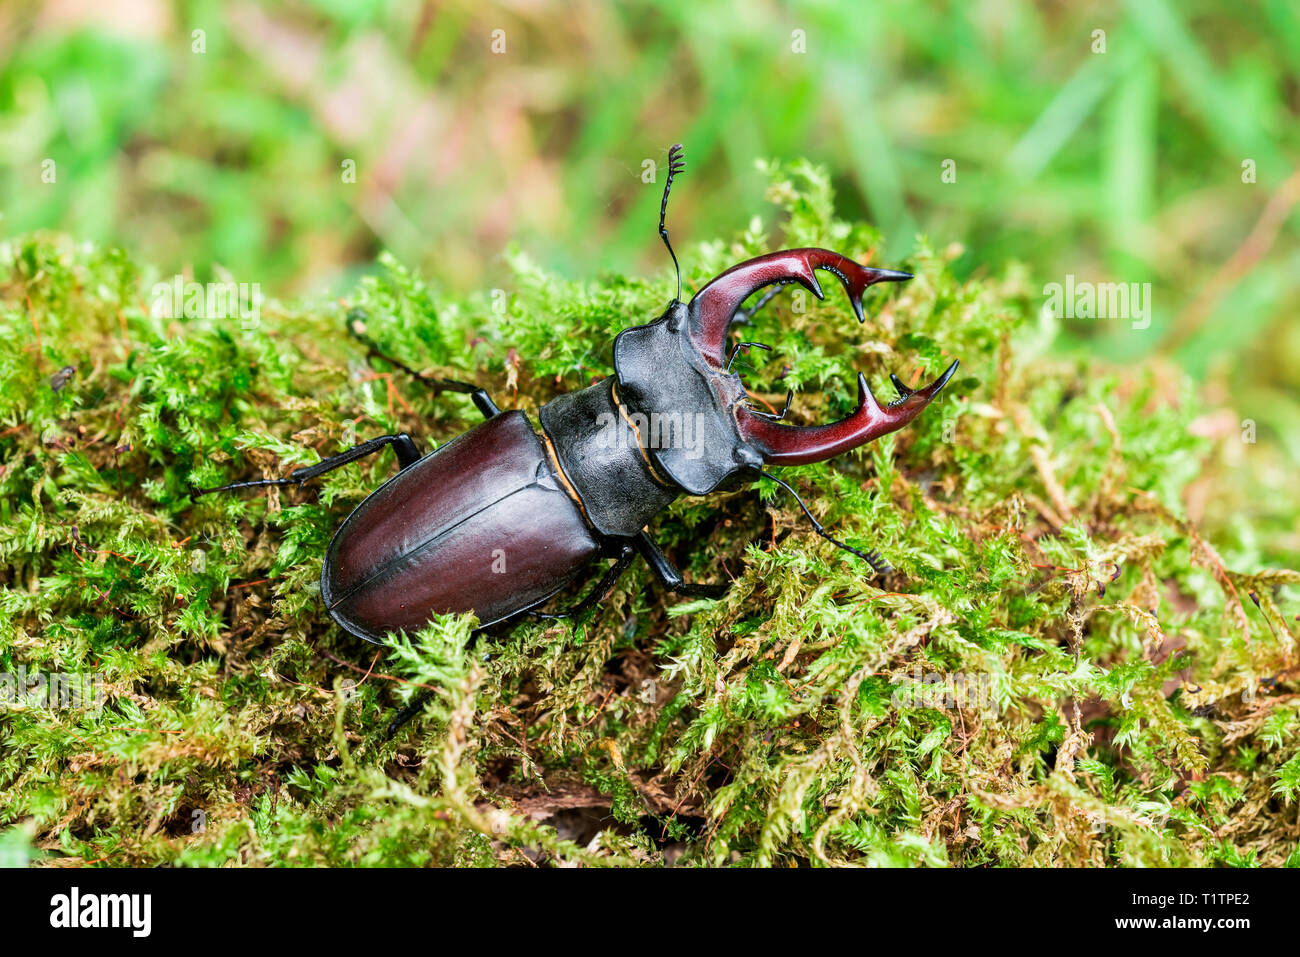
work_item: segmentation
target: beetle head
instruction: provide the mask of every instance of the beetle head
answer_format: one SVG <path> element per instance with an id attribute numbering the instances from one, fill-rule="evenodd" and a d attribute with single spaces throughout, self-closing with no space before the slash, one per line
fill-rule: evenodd
<path id="1" fill-rule="evenodd" d="M 910 279 L 907 273 L 867 268 L 825 249 L 796 249 L 773 253 L 739 264 L 712 280 L 687 305 L 675 298 L 658 321 L 624 330 L 614 342 L 614 358 L 620 402 L 648 423 L 670 421 L 672 427 L 653 430 L 652 437 L 641 436 L 645 453 L 655 471 L 690 494 L 701 495 L 727 484 L 754 479 L 765 465 L 793 465 L 823 461 L 908 425 L 931 401 L 957 369 L 956 361 L 936 381 L 919 390 L 910 390 L 895 378 L 899 399 L 884 407 L 875 399 L 863 376 L 859 375 L 859 408 L 840 421 L 810 428 L 780 425 L 774 416 L 754 410 L 739 375 L 726 368 L 727 333 L 741 304 L 752 294 L 770 284 L 798 282 L 821 299 L 824 295 L 813 270 L 821 268 L 838 277 L 847 290 L 856 314 L 862 319 L 861 295 L 874 283 Z M 656 441 L 680 425 L 697 445 L 687 449 Z"/>
<path id="2" fill-rule="evenodd" d="M 920 390 L 911 390 L 891 376 L 900 398 L 883 408 L 859 373 L 859 407 L 849 417 L 817 427 L 792 427 L 777 423 L 779 417 L 754 410 L 738 374 L 730 372 L 725 356 L 729 329 L 744 301 L 765 286 L 799 283 L 820 299 L 825 298 L 814 271 L 821 269 L 841 280 L 860 323 L 864 321 L 862 297 L 871 284 L 911 279 L 909 273 L 865 267 L 835 252 L 817 247 L 775 252 L 740 263 L 713 279 L 687 304 L 681 303 L 681 276 L 677 269 L 677 294 L 658 321 L 624 330 L 615 341 L 616 396 L 626 416 L 639 415 L 650 427 L 650 437 L 640 436 L 643 452 L 653 472 L 691 494 L 701 495 L 721 486 L 755 478 L 765 464 L 790 465 L 823 461 L 906 426 L 928 405 L 952 376 L 958 364 L 955 360 L 939 378 Z M 673 179 L 685 170 L 683 147 L 678 143 L 671 148 L 659 222 L 659 234 L 677 266 L 664 220 Z M 674 422 L 692 435 L 696 446 L 688 452 L 657 442 L 664 430 L 654 428 L 655 417 L 668 417 L 670 436 Z"/>

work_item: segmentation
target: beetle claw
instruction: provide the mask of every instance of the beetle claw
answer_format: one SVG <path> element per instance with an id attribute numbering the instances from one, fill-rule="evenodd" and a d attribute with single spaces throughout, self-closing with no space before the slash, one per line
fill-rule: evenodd
<path id="1" fill-rule="evenodd" d="M 722 273 L 700 290 L 687 306 L 689 338 L 701 357 L 715 369 L 731 368 L 726 353 L 728 329 L 743 304 L 752 294 L 769 285 L 798 282 L 820 299 L 825 297 L 814 271 L 821 269 L 831 273 L 841 280 L 859 322 L 865 321 L 862 300 L 865 291 L 874 283 L 903 281 L 913 277 L 903 271 L 869 268 L 828 249 L 804 248 L 772 253 L 743 262 Z M 777 418 L 740 403 L 733 411 L 742 437 L 755 446 L 768 464 L 802 464 L 821 461 L 908 425 L 944 386 L 957 367 L 956 361 L 934 382 L 918 391 L 907 388 L 896 375 L 890 378 L 900 398 L 883 408 L 867 384 L 865 377 L 859 374 L 859 407 L 848 418 L 822 426 L 795 428 L 777 424 Z"/>
<path id="2" fill-rule="evenodd" d="M 815 273 L 820 268 L 836 276 L 844 287 L 859 322 L 866 321 L 861 300 L 868 287 L 879 282 L 896 282 L 912 278 L 911 274 L 901 271 L 869 268 L 830 250 L 815 248 L 803 248 L 767 254 L 739 264 L 721 274 L 700 290 L 690 303 L 690 336 L 698 351 L 715 367 L 724 364 L 727 330 L 743 302 L 760 289 L 768 285 L 798 282 L 819 299 L 824 299 L 825 295 Z"/>
<path id="3" fill-rule="evenodd" d="M 872 414 L 877 414 L 881 412 L 881 407 L 869 385 L 863 373 L 859 372 L 858 377 L 859 401 L 858 412 L 866 409 Z"/>
<path id="4" fill-rule="evenodd" d="M 858 374 L 859 404 L 854 413 L 836 422 L 819 426 L 803 427 L 783 426 L 742 406 L 735 411 L 742 437 L 758 446 L 766 463 L 780 465 L 808 464 L 825 460 L 907 426 L 930 403 L 951 378 L 960 363 L 955 360 L 935 381 L 921 389 L 912 390 L 890 405 L 882 407 L 862 374 Z"/>
<path id="5" fill-rule="evenodd" d="M 952 377 L 959 366 L 959 360 L 954 360 L 941 376 L 920 392 L 926 393 L 926 397 L 927 403 L 943 388 Z M 915 392 L 911 394 L 920 394 Z"/>

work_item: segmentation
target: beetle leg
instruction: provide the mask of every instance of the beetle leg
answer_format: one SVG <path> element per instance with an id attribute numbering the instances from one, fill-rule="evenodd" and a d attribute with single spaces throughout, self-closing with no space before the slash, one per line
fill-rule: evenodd
<path id="1" fill-rule="evenodd" d="M 818 535 L 840 548 L 861 558 L 869 564 L 879 576 L 893 570 L 889 563 L 875 550 L 861 551 L 832 536 L 816 518 L 803 500 L 793 488 L 781 479 L 767 472 L 759 472 L 762 476 L 778 484 L 793 496 Z"/>
<path id="2" fill-rule="evenodd" d="M 364 311 L 357 309 L 349 313 L 347 324 L 347 332 L 367 347 L 367 358 L 377 358 L 403 371 L 433 389 L 435 397 L 445 391 L 468 394 L 485 419 L 490 419 L 499 413 L 500 409 L 484 389 L 471 383 L 447 378 L 427 376 L 379 350 L 377 346 L 365 333 Z"/>
<path id="3" fill-rule="evenodd" d="M 491 419 L 501 411 L 487 392 L 482 388 L 474 384 L 447 378 L 428 377 L 412 370 L 406 369 L 422 383 L 430 386 L 434 391 L 435 396 L 444 391 L 448 391 L 470 395 L 471 399 L 485 419 Z"/>
<path id="4" fill-rule="evenodd" d="M 391 740 L 400 729 L 419 713 L 432 697 L 433 692 L 425 690 L 416 695 L 409 704 L 399 710 L 389 724 L 386 733 L 386 740 Z"/>
<path id="5" fill-rule="evenodd" d="M 756 347 L 770 352 L 772 347 L 760 342 L 746 342 L 738 342 L 734 347 L 729 357 L 724 371 L 729 373 L 734 360 L 742 348 L 749 349 L 747 348 Z"/>
<path id="6" fill-rule="evenodd" d="M 202 489 L 192 489 L 190 495 L 191 499 L 214 492 L 256 487 L 297 485 L 301 487 L 305 482 L 381 450 L 389 445 L 393 446 L 398 458 L 400 468 L 404 469 L 420 459 L 421 455 L 413 439 L 406 432 L 395 435 L 386 435 L 370 440 L 337 455 L 325 458 L 315 465 L 294 469 L 286 478 L 266 479 L 232 483 L 224 486 Z"/>
<path id="7" fill-rule="evenodd" d="M 635 556 L 633 549 L 625 544 L 619 557 L 585 598 L 572 607 L 562 612 L 552 613 L 530 611 L 529 614 L 542 619 L 562 619 L 579 616 L 594 607 L 602 601 L 613 587 L 617 580 L 627 568 Z"/>
<path id="8" fill-rule="evenodd" d="M 773 421 L 779 421 L 785 418 L 791 407 L 793 396 L 793 390 L 787 390 L 787 398 L 781 413 L 772 413 L 763 411 L 751 404 L 749 407 L 752 414 Z"/>
<path id="9" fill-rule="evenodd" d="M 643 530 L 633 539 L 636 550 L 644 557 L 663 587 L 678 594 L 690 596 L 716 599 L 722 597 L 731 586 L 727 584 L 693 584 L 685 582 L 681 573 L 654 541 Z"/>

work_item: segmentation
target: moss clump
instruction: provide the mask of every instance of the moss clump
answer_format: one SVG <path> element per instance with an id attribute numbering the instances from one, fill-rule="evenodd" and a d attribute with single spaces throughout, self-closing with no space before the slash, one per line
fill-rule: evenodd
<path id="1" fill-rule="evenodd" d="M 188 487 L 280 473 L 374 434 L 406 430 L 428 442 L 445 440 L 477 420 L 466 396 L 432 396 L 402 373 L 369 366 L 341 331 L 348 308 L 363 308 L 383 349 L 416 367 L 473 379 L 531 415 L 548 398 L 608 372 L 612 335 L 662 309 L 668 284 L 618 277 L 568 283 L 512 251 L 509 288 L 463 298 L 443 295 L 388 259 L 342 304 L 263 305 L 259 321 L 164 319 L 150 314 L 151 276 L 121 254 L 37 236 L 0 249 L 0 661 L 5 672 L 100 675 L 102 708 L 57 708 L 30 698 L 0 712 L 0 850 L 45 864 L 795 863 L 1137 865 L 1277 864 L 1298 862 L 1296 639 L 1284 615 L 1300 573 L 1265 569 L 1244 550 L 1222 557 L 1184 516 L 1181 495 L 1206 470 L 1210 445 L 1187 429 L 1196 409 L 1188 385 L 1156 370 L 1104 371 L 1049 356 L 1053 331 L 1020 273 L 959 285 L 945 270 L 946 255 L 922 249 L 906 287 L 871 293 L 868 326 L 859 328 L 843 300 L 778 299 L 746 334 L 775 348 L 748 358 L 747 384 L 773 403 L 792 385 L 805 423 L 844 413 L 852 404 L 852 370 L 925 378 L 960 356 L 961 376 L 912 427 L 832 464 L 783 472 L 850 544 L 881 549 L 898 571 L 884 580 L 814 535 L 775 486 L 676 503 L 657 532 L 692 580 L 735 579 L 727 599 L 676 603 L 636 567 L 594 617 L 577 625 L 527 622 L 470 640 L 472 621 L 449 617 L 382 650 L 345 635 L 321 611 L 315 582 L 333 526 L 395 467 L 387 455 L 331 474 L 314 488 L 187 499 Z M 773 199 L 787 212 L 780 241 L 759 231 L 687 251 L 688 287 L 774 245 L 825 245 L 864 258 L 879 242 L 869 229 L 835 221 L 825 175 L 802 165 L 770 168 Z M 394 711 L 428 688 L 433 697 L 391 741 L 385 731 Z"/>

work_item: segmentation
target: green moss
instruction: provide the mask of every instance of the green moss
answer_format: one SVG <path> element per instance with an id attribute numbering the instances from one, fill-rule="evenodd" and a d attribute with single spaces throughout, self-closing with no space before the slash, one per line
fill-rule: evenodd
<path id="1" fill-rule="evenodd" d="M 656 532 L 693 581 L 735 579 L 725 600 L 674 602 L 637 566 L 592 619 L 574 624 L 527 623 L 472 640 L 472 621 L 451 616 L 382 650 L 341 633 L 321 610 L 316 586 L 323 550 L 336 523 L 395 468 L 387 455 L 333 473 L 307 490 L 247 492 L 188 501 L 188 488 L 284 472 L 372 435 L 406 429 L 427 444 L 448 439 L 476 421 L 467 397 L 430 394 L 405 375 L 371 367 L 342 331 L 348 309 L 364 309 L 372 337 L 411 366 L 477 380 L 503 404 L 527 410 L 609 372 L 612 335 L 659 313 L 670 291 L 666 278 L 564 282 L 512 250 L 507 287 L 453 300 L 387 258 L 344 303 L 263 306 L 259 323 L 151 316 L 152 276 L 120 254 L 42 235 L 0 248 L 0 661 L 5 672 L 98 674 L 107 696 L 102 708 L 49 708 L 32 701 L 0 712 L 0 854 L 47 863 L 186 864 L 860 863 L 933 865 L 1296 864 L 1297 728 L 1295 634 L 1280 609 L 1294 607 L 1298 572 L 1258 569 L 1267 541 L 1220 556 L 1184 514 L 1184 494 L 1214 470 L 1213 447 L 1188 429 L 1197 405 L 1186 383 L 1158 368 L 1103 369 L 1049 357 L 1054 332 L 1021 273 L 958 284 L 945 268 L 954 254 L 920 247 L 909 285 L 870 294 L 868 326 L 858 327 L 843 300 L 778 299 L 746 334 L 775 348 L 744 360 L 750 389 L 774 403 L 794 384 L 801 421 L 820 421 L 851 408 L 853 371 L 925 379 L 959 356 L 961 375 L 913 427 L 832 463 L 782 472 L 849 544 L 880 549 L 899 571 L 884 580 L 814 535 L 775 485 L 675 503 Z M 686 250 L 687 287 L 772 246 L 826 245 L 865 258 L 879 239 L 869 228 L 835 221 L 825 174 L 803 165 L 768 168 L 784 228 Z M 425 688 L 433 697 L 391 741 L 388 720 Z M 77 372 L 56 391 L 50 376 L 70 364 Z"/>

